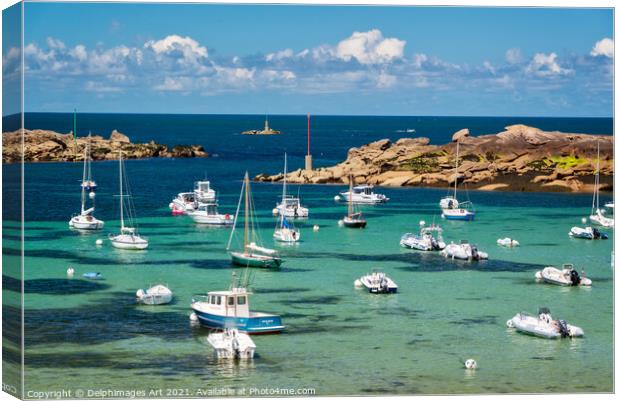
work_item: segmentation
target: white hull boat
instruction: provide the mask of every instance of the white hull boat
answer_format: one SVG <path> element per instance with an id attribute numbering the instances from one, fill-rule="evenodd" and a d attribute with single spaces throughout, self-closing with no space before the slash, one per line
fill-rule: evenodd
<path id="1" fill-rule="evenodd" d="M 123 233 L 125 234 L 114 235 L 110 234 L 109 239 L 113 247 L 120 249 L 131 250 L 143 250 L 147 248 L 149 244 L 147 240 L 133 233 Z"/>
<path id="2" fill-rule="evenodd" d="M 94 216 L 90 215 L 90 211 L 95 209 L 91 208 L 79 215 L 73 216 L 69 222 L 69 226 L 75 229 L 82 230 L 101 230 L 104 226 L 104 222 L 95 218 Z"/>
<path id="3" fill-rule="evenodd" d="M 300 199 L 296 197 L 287 196 L 284 202 L 279 203 L 272 211 L 273 215 L 284 215 L 285 217 L 296 218 L 307 218 L 309 215 L 309 209 L 305 207 L 300 205 Z"/>
<path id="4" fill-rule="evenodd" d="M 119 235 L 109 234 L 109 239 L 114 248 L 128 250 L 145 250 L 148 246 L 148 240 L 138 235 L 135 227 L 125 226 L 125 219 L 124 215 L 125 211 L 125 202 L 124 197 L 128 198 L 129 219 L 130 223 L 134 214 L 130 213 L 133 208 L 129 195 L 123 195 L 123 182 L 126 177 L 124 177 L 122 154 L 119 150 L 119 186 L 120 218 L 121 227 Z"/>
<path id="5" fill-rule="evenodd" d="M 582 337 L 584 334 L 583 330 L 579 327 L 571 325 L 563 320 L 554 320 L 548 312 L 548 310 L 542 309 L 537 317 L 524 313 L 519 313 L 507 321 L 507 327 L 516 329 L 519 332 L 539 337 L 550 339 L 555 339 L 569 337 Z"/>
<path id="6" fill-rule="evenodd" d="M 597 162 L 595 178 L 595 188 L 593 193 L 592 208 L 589 218 L 592 223 L 605 227 L 614 227 L 614 219 L 606 216 L 604 216 L 604 211 L 600 207 L 599 189 L 600 181 L 600 171 L 599 173 L 600 165 L 600 148 L 597 142 Z"/>
<path id="7" fill-rule="evenodd" d="M 340 193 L 335 199 L 338 201 L 344 201 L 349 202 L 350 199 L 352 203 L 367 204 L 375 204 L 384 203 L 390 200 L 385 195 L 376 193 L 373 192 L 373 186 L 369 185 L 360 185 L 354 187 L 348 191 Z"/>
<path id="8" fill-rule="evenodd" d="M 594 214 L 590 215 L 589 218 L 592 223 L 605 227 L 613 228 L 614 226 L 614 219 L 609 217 L 605 216 L 603 211 L 602 210 L 597 208 Z"/>
<path id="9" fill-rule="evenodd" d="M 446 245 L 442 237 L 442 229 L 434 224 L 429 227 L 424 227 L 424 221 L 420 222 L 421 229 L 419 234 L 407 233 L 401 237 L 400 244 L 403 247 L 423 251 L 440 251 L 444 249 Z M 436 237 L 432 234 L 436 233 Z"/>
<path id="10" fill-rule="evenodd" d="M 81 186 L 81 209 L 80 213 L 72 216 L 69 222 L 69 226 L 74 229 L 81 230 L 99 230 L 103 228 L 104 222 L 95 218 L 93 214 L 95 210 L 94 203 L 94 192 L 91 192 L 91 197 L 93 206 L 87 209 L 86 209 L 86 191 L 93 190 L 96 185 L 91 179 L 90 156 L 90 133 L 89 138 L 84 150 L 84 161 L 83 174 Z"/>
<path id="11" fill-rule="evenodd" d="M 300 231 L 293 229 L 283 227 L 285 228 L 279 228 L 274 231 L 273 237 L 276 241 L 283 242 L 298 242 L 301 237 Z"/>
<path id="12" fill-rule="evenodd" d="M 143 304 L 150 305 L 158 305 L 170 303 L 172 299 L 173 294 L 169 288 L 161 284 L 159 284 L 146 289 L 147 290 L 139 289 L 136 293 L 136 297 L 138 302 Z"/>
<path id="13" fill-rule="evenodd" d="M 466 202 L 460 202 L 457 200 L 458 172 L 459 142 L 457 141 L 456 149 L 455 168 L 454 191 L 453 195 L 447 196 L 441 199 L 439 205 L 442 210 L 442 217 L 448 220 L 473 221 L 475 217 L 475 211 L 472 203 L 468 201 Z"/>
<path id="14" fill-rule="evenodd" d="M 520 245 L 519 242 L 513 239 L 507 237 L 505 238 L 499 239 L 498 238 L 497 243 L 499 246 L 508 247 L 515 247 Z"/>
<path id="15" fill-rule="evenodd" d="M 195 210 L 196 206 L 195 196 L 193 192 L 188 192 L 184 193 L 179 193 L 172 201 L 169 205 L 169 207 L 175 215 L 184 214 L 191 212 Z"/>
<path id="16" fill-rule="evenodd" d="M 592 240 L 601 239 L 608 239 L 608 235 L 606 233 L 602 232 L 595 228 L 591 227 L 585 227 L 585 228 L 574 226 L 576 227 L 572 227 L 569 233 L 569 236 L 575 238 Z"/>
<path id="17" fill-rule="evenodd" d="M 442 255 L 447 258 L 474 261 L 488 259 L 488 254 L 485 252 L 479 251 L 475 245 L 470 244 L 466 241 L 461 241 L 460 245 L 452 243 L 446 246 L 441 252 Z"/>
<path id="18" fill-rule="evenodd" d="M 535 273 L 536 281 L 563 286 L 591 286 L 592 282 L 590 279 L 579 275 L 572 264 L 564 264 L 561 270 L 551 266 L 546 267 L 542 270 Z"/>
<path id="19" fill-rule="evenodd" d="M 283 242 L 290 243 L 296 242 L 300 240 L 300 233 L 286 218 L 285 214 L 279 214 L 278 223 L 274 231 L 273 238 L 277 241 Z M 288 198 L 286 194 L 287 161 L 286 152 L 285 154 L 284 171 L 283 188 L 281 205 L 286 205 L 287 200 Z"/>
<path id="20" fill-rule="evenodd" d="M 355 282 L 356 287 L 363 287 L 367 289 L 369 293 L 376 294 L 383 294 L 396 293 L 398 289 L 397 284 L 383 272 L 376 271 L 372 273 L 361 277 Z"/>
<path id="21" fill-rule="evenodd" d="M 199 224 L 215 225 L 220 226 L 232 226 L 234 222 L 233 216 L 226 214 L 222 214 L 218 213 L 217 207 L 217 203 L 210 203 L 208 204 L 200 204 L 196 210 L 187 213 L 188 216 L 195 222 Z"/>
<path id="22" fill-rule="evenodd" d="M 248 334 L 242 333 L 235 328 L 228 328 L 221 332 L 216 332 L 209 334 L 208 339 L 209 344 L 215 349 L 218 359 L 252 359 L 256 350 L 256 346 Z"/>

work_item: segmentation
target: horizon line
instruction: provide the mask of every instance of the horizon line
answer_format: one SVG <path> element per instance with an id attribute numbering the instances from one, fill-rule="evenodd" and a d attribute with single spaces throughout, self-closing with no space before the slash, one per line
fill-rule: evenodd
<path id="1" fill-rule="evenodd" d="M 470 118 L 566 118 L 570 119 L 587 118 L 614 119 L 614 116 L 560 116 L 538 115 L 444 115 L 434 114 L 424 115 L 372 114 L 318 114 L 306 113 L 302 114 L 294 113 L 275 113 L 271 114 L 265 113 L 173 113 L 151 112 L 95 112 L 84 111 L 76 114 L 88 114 L 111 115 L 115 114 L 128 115 L 162 115 L 185 116 L 199 116 L 203 115 L 224 116 L 300 116 L 305 117 L 309 114 L 310 116 L 329 117 L 457 117 L 461 118 L 465 117 Z M 26 111 L 23 114 L 73 114 L 73 111 Z M 22 113 L 12 113 L 14 114 L 3 115 L 2 119 L 21 115 Z"/>

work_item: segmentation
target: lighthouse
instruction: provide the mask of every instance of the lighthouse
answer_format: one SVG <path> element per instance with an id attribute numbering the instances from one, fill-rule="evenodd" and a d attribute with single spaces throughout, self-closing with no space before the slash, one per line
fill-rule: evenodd
<path id="1" fill-rule="evenodd" d="M 305 157 L 305 170 L 310 171 L 313 169 L 312 164 L 312 156 L 310 152 L 310 114 L 308 114 L 307 117 L 307 154 Z"/>

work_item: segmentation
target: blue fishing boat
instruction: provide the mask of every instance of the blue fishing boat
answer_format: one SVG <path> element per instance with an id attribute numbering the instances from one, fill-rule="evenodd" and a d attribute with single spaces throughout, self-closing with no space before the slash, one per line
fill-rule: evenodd
<path id="1" fill-rule="evenodd" d="M 215 329 L 236 328 L 240 332 L 250 334 L 257 334 L 280 333 L 284 328 L 279 315 L 250 311 L 250 297 L 252 294 L 245 285 L 240 285 L 235 282 L 233 273 L 233 283 L 228 291 L 212 291 L 207 293 L 207 295 L 197 295 L 192 298 L 191 307 L 197 319 L 202 326 Z"/>

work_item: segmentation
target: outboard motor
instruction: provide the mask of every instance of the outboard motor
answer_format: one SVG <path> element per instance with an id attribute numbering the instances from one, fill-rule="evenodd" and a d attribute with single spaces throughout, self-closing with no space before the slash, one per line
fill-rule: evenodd
<path id="1" fill-rule="evenodd" d="M 571 286 L 578 286 L 580 283 L 580 278 L 579 273 L 575 270 L 571 270 L 570 275 Z"/>
<path id="2" fill-rule="evenodd" d="M 601 236 L 601 234 L 599 230 L 595 228 L 593 228 L 593 238 L 595 239 L 599 239 Z"/>
<path id="3" fill-rule="evenodd" d="M 471 251 L 472 259 L 475 260 L 479 260 L 479 256 L 478 251 L 476 246 L 472 245 L 471 247 Z"/>
<path id="4" fill-rule="evenodd" d="M 559 331 L 561 335 L 562 339 L 563 338 L 570 336 L 570 332 L 569 331 L 567 322 L 564 320 L 558 320 Z"/>

